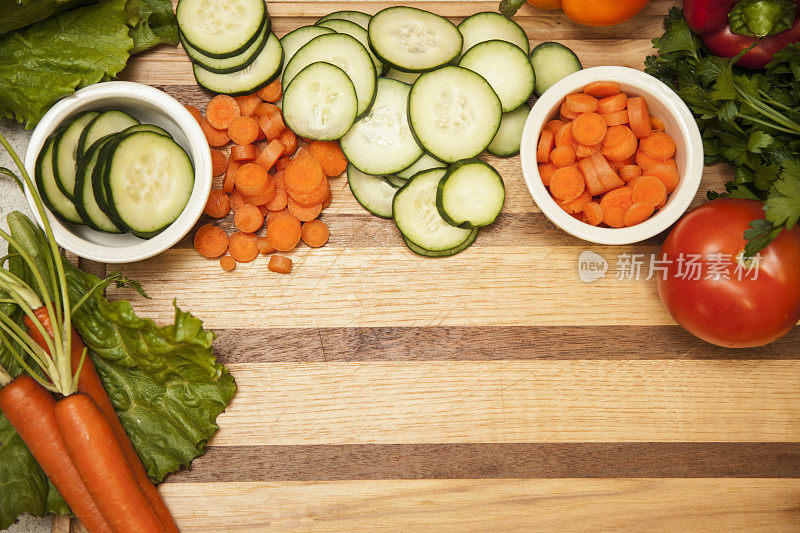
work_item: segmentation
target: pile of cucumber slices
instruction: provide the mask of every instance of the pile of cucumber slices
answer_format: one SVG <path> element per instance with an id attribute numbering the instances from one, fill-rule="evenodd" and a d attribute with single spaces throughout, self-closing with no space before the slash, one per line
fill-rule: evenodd
<path id="1" fill-rule="evenodd" d="M 86 111 L 66 122 L 47 139 L 37 157 L 35 171 L 36 185 L 48 209 L 63 222 L 86 225 L 95 230 L 110 233 L 132 233 L 143 240 L 155 236 L 176 220 L 188 203 L 194 186 L 194 169 L 189 156 L 167 131 L 155 125 L 142 124 L 124 111 Z"/>

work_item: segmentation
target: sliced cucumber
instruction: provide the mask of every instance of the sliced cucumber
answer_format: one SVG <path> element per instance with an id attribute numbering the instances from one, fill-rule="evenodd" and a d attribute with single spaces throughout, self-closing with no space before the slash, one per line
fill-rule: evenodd
<path id="1" fill-rule="evenodd" d="M 534 71 L 526 53 L 516 46 L 505 41 L 497 40 L 490 40 L 474 45 L 460 60 L 459 65 L 479 74 L 488 81 L 497 95 L 500 99 L 504 113 L 514 110 L 527 101 L 533 95 L 535 80 Z"/>
<path id="2" fill-rule="evenodd" d="M 503 114 L 499 130 L 490 144 L 487 148 L 488 152 L 496 156 L 503 157 L 508 157 L 516 155 L 520 152 L 521 139 L 525 124 L 530 113 L 531 109 L 528 104 L 524 104 L 512 112 Z"/>
<path id="3" fill-rule="evenodd" d="M 392 213 L 396 224 L 405 239 L 419 247 L 429 251 L 438 252 L 454 249 L 467 241 L 472 233 L 472 230 L 455 227 L 447 223 L 440 215 L 436 206 L 436 195 L 438 184 L 447 171 L 440 169 L 433 169 L 419 173 L 408 181 L 394 196 Z"/>
<path id="4" fill-rule="evenodd" d="M 78 154 L 81 158 L 91 146 L 100 139 L 105 137 L 111 134 L 120 132 L 132 126 L 140 124 L 138 120 L 124 112 L 116 110 L 111 110 L 104 112 L 95 118 L 83 131 L 80 138 L 78 146 Z"/>
<path id="5" fill-rule="evenodd" d="M 418 73 L 410 73 L 404 72 L 394 69 L 389 69 L 385 75 L 385 77 L 389 79 L 393 79 L 411 85 L 419 78 L 420 74 Z"/>
<path id="6" fill-rule="evenodd" d="M 408 123 L 408 100 L 411 87 L 399 81 L 382 78 L 378 80 L 377 94 L 373 106 L 365 116 L 356 122 L 341 140 L 341 147 L 347 159 L 357 168 L 363 172 L 373 175 L 393 174 L 407 168 L 422 156 L 423 152 L 415 140 Z"/>
<path id="7" fill-rule="evenodd" d="M 284 64 L 288 65 L 295 53 L 312 39 L 321 35 L 337 33 L 332 29 L 319 26 L 303 26 L 287 34 L 279 40 L 284 51 Z"/>
<path id="8" fill-rule="evenodd" d="M 386 8 L 372 17 L 368 28 L 370 45 L 377 56 L 386 65 L 407 72 L 426 72 L 448 64 L 456 60 L 461 53 L 463 40 L 458 28 L 448 20 L 432 13 L 411 7 L 401 6 Z"/>
<path id="9" fill-rule="evenodd" d="M 266 44 L 269 37 L 270 27 L 269 18 L 266 18 L 262 26 L 259 34 L 256 40 L 241 53 L 227 58 L 214 58 L 206 55 L 192 46 L 181 36 L 181 42 L 188 56 L 195 62 L 210 72 L 222 74 L 242 70 L 254 62 Z"/>
<path id="10" fill-rule="evenodd" d="M 96 230 L 111 233 L 122 233 L 126 231 L 117 225 L 100 209 L 95 199 L 92 178 L 93 171 L 98 161 L 98 157 L 101 149 L 105 144 L 114 138 L 113 134 L 99 140 L 90 147 L 87 152 L 80 160 L 77 171 L 75 191 L 75 207 L 86 224 Z M 135 128 L 142 127 L 142 125 L 132 127 Z"/>
<path id="11" fill-rule="evenodd" d="M 540 96 L 555 83 L 561 79 L 583 68 L 581 63 L 576 54 L 570 49 L 559 43 L 553 42 L 544 42 L 535 47 L 530 54 L 530 61 L 533 67 L 536 79 L 535 88 L 536 95 Z"/>
<path id="12" fill-rule="evenodd" d="M 265 2 L 261 0 L 180 0 L 176 9 L 177 22 L 184 39 L 193 47 L 208 57 L 220 59 L 235 56 L 246 50 L 258 37 L 263 24 L 268 16 Z"/>
<path id="13" fill-rule="evenodd" d="M 36 186 L 46 207 L 58 218 L 64 222 L 79 223 L 83 222 L 73 203 L 59 188 L 53 170 L 53 146 L 55 138 L 51 136 L 45 143 L 37 157 L 35 169 L 35 178 Z"/>
<path id="14" fill-rule="evenodd" d="M 139 124 L 130 127 L 124 130 L 124 133 L 131 133 L 145 131 L 153 132 L 171 138 L 171 134 L 162 128 L 151 124 Z"/>
<path id="15" fill-rule="evenodd" d="M 376 176 L 363 173 L 351 164 L 347 168 L 348 183 L 351 191 L 356 199 L 366 210 L 375 215 L 384 218 L 392 218 L 392 204 L 394 195 L 398 188 L 387 181 L 381 176 Z"/>
<path id="16" fill-rule="evenodd" d="M 424 153 L 416 162 L 409 167 L 397 173 L 397 177 L 407 180 L 414 176 L 416 173 L 427 170 L 438 168 L 446 168 L 445 164 L 426 153 Z"/>
<path id="17" fill-rule="evenodd" d="M 464 228 L 476 228 L 488 225 L 496 220 L 503 208 L 505 197 L 504 183 L 498 172 L 488 164 L 478 159 L 472 159 L 457 162 L 450 166 L 438 184 L 436 202 L 439 213 L 448 224 Z"/>
<path id="18" fill-rule="evenodd" d="M 193 65 L 193 70 L 196 81 L 202 87 L 212 92 L 234 96 L 238 96 L 251 94 L 266 86 L 279 76 L 283 62 L 283 51 L 280 42 L 274 33 L 270 33 L 267 43 L 252 63 L 244 69 L 224 74 L 213 73 L 196 64 Z"/>
<path id="19" fill-rule="evenodd" d="M 352 82 L 345 72 L 337 66 L 323 62 L 317 62 L 309 65 L 294 77 L 283 96 L 283 111 L 285 124 L 297 134 L 303 137 L 318 140 L 335 140 L 345 135 L 354 123 L 358 107 L 357 95 Z"/>
<path id="20" fill-rule="evenodd" d="M 105 177 L 109 206 L 126 227 L 140 237 L 152 237 L 174 222 L 184 210 L 192 193 L 194 182 L 194 170 L 190 159 L 182 147 L 170 138 L 153 132 L 138 132 L 125 135 L 115 145 L 106 162 Z"/>
<path id="21" fill-rule="evenodd" d="M 416 254 L 428 257 L 445 257 L 454 255 L 466 249 L 474 243 L 480 229 L 474 228 L 467 239 L 458 246 L 447 250 L 435 251 L 427 250 L 418 246 L 404 237 L 403 238 L 405 243 L 410 250 Z"/>
<path id="22" fill-rule="evenodd" d="M 356 23 L 357 24 L 367 30 L 370 21 L 372 17 L 366 13 L 355 11 L 345 10 L 343 11 L 338 11 L 325 16 L 321 18 L 317 21 L 316 25 L 321 25 L 321 23 L 333 19 L 344 20 Z"/>
<path id="23" fill-rule="evenodd" d="M 401 178 L 395 175 L 385 175 L 381 177 L 392 186 L 396 188 L 400 188 L 406 184 L 408 180 L 403 178 Z"/>
<path id="24" fill-rule="evenodd" d="M 438 159 L 449 163 L 478 156 L 488 146 L 498 130 L 502 115 L 501 101 L 489 84 L 482 76 L 465 68 L 451 66 L 421 75 L 412 87 L 409 102 L 409 121 L 416 138 L 425 150 Z"/>
<path id="25" fill-rule="evenodd" d="M 109 136 L 109 140 L 99 149 L 97 162 L 91 172 L 92 190 L 96 203 L 101 211 L 118 227 L 124 227 L 124 225 L 110 205 L 108 192 L 106 186 L 107 182 L 106 178 L 108 163 L 113 152 L 116 146 L 125 136 L 121 133 L 116 133 Z"/>
<path id="26" fill-rule="evenodd" d="M 464 19 L 458 26 L 464 40 L 463 51 L 465 53 L 478 43 L 491 40 L 502 40 L 510 43 L 518 47 L 527 54 L 530 50 L 528 37 L 523 29 L 515 22 L 497 12 L 481 12 Z"/>
<path id="27" fill-rule="evenodd" d="M 79 142 L 82 132 L 91 121 L 101 113 L 97 111 L 90 111 L 81 114 L 62 127 L 55 137 L 53 145 L 53 172 L 56 178 L 56 185 L 66 197 L 72 200 L 74 191 Z"/>
<path id="28" fill-rule="evenodd" d="M 370 47 L 367 30 L 354 22 L 340 19 L 330 19 L 317 23 L 321 27 L 326 27 L 333 30 L 338 33 L 343 33 L 352 36 L 363 45 L 370 55 L 374 63 L 377 77 L 381 75 L 385 68 L 382 62 L 375 56 Z"/>
<path id="29" fill-rule="evenodd" d="M 298 51 L 287 65 L 283 74 L 283 87 L 284 91 L 296 75 L 307 66 L 316 62 L 325 62 L 333 64 L 344 70 L 352 82 L 358 99 L 357 117 L 362 116 L 370 107 L 375 96 L 377 79 L 373 62 L 368 52 L 359 41 L 347 34 L 335 33 L 316 37 L 310 41 Z"/>

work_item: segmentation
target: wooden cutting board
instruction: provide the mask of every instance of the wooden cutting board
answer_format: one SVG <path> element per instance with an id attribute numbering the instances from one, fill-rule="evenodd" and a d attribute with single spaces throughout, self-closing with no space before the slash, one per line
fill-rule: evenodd
<path id="1" fill-rule="evenodd" d="M 343 177 L 332 180 L 335 200 L 323 216 L 331 230 L 331 242 L 322 249 L 299 248 L 290 255 L 296 265 L 290 276 L 270 273 L 263 258 L 228 274 L 193 251 L 189 238 L 159 257 L 125 267 L 128 274 L 141 282 L 153 300 L 134 299 L 138 311 L 159 321 L 171 320 L 173 298 L 219 334 L 215 350 L 237 379 L 240 391 L 220 421 L 221 430 L 192 470 L 170 476 L 161 490 L 184 531 L 343 530 L 595 530 L 603 528 L 638 530 L 798 530 L 800 524 L 800 328 L 764 349 L 729 351 L 700 342 L 677 327 L 660 304 L 653 280 L 618 280 L 614 270 L 632 254 L 655 254 L 664 236 L 630 247 L 593 246 L 561 233 L 539 212 L 524 186 L 519 159 L 488 158 L 507 182 L 507 203 L 499 222 L 480 234 L 474 247 L 450 259 L 425 259 L 408 252 L 392 223 L 369 215 L 354 200 Z M 561 14 L 524 7 L 517 18 L 534 44 L 554 39 L 572 48 L 586 67 L 611 64 L 641 68 L 673 0 L 654 0 L 633 20 L 610 29 L 574 25 Z M 183 49 L 163 47 L 135 58 L 121 78 L 161 87 L 183 103 L 204 106 L 211 96 L 196 86 Z M 338 9 L 359 9 L 373 14 L 391 2 L 272 2 L 268 5 L 278 37 Z M 478 11 L 496 10 L 496 2 L 414 2 L 456 21 Z M 578 256 L 589 249 L 609 261 L 609 274 L 592 284 L 579 281 Z M 721 166 L 707 169 L 696 203 L 727 180 L 731 170 Z"/>

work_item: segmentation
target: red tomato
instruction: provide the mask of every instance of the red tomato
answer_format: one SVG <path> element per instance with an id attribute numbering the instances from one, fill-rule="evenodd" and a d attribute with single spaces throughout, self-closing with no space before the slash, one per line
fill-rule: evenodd
<path id="1" fill-rule="evenodd" d="M 761 346 L 774 341 L 788 333 L 800 319 L 800 227 L 782 231 L 778 238 L 759 254 L 757 265 L 750 270 L 738 260 L 746 243 L 743 234 L 752 220 L 763 217 L 763 203 L 754 200 L 718 199 L 707 203 L 691 211 L 676 224 L 663 245 L 661 259 L 665 259 L 666 275 L 658 275 L 658 289 L 662 302 L 675 320 L 686 330 L 703 340 L 724 347 L 739 348 Z M 693 257 L 699 265 L 699 276 L 690 261 Z"/>

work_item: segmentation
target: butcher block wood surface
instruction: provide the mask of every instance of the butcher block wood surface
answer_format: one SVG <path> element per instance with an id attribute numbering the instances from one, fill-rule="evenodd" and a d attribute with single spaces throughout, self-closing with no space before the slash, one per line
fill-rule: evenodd
<path id="1" fill-rule="evenodd" d="M 228 273 L 193 250 L 190 237 L 156 258 L 127 266 L 126 274 L 140 281 L 152 299 L 133 298 L 138 312 L 162 322 L 171 319 L 173 298 L 217 332 L 216 353 L 235 375 L 240 391 L 219 421 L 221 429 L 193 468 L 170 476 L 160 488 L 183 531 L 594 531 L 602 528 L 641 531 L 798 531 L 800 521 L 800 328 L 766 348 L 732 351 L 701 342 L 679 328 L 660 304 L 653 279 L 618 279 L 614 269 L 621 254 L 656 254 L 664 235 L 634 246 L 593 246 L 560 232 L 539 212 L 525 188 L 519 159 L 488 158 L 507 183 L 507 205 L 497 223 L 481 233 L 473 247 L 452 258 L 425 259 L 408 251 L 392 222 L 368 215 L 350 195 L 345 177 L 332 179 L 333 203 L 323 216 L 331 231 L 331 242 L 321 249 L 298 248 L 289 255 L 296 264 L 290 276 L 268 272 L 264 257 Z M 634 20 L 608 29 L 577 26 L 559 12 L 524 7 L 516 18 L 534 44 L 555 39 L 573 49 L 585 66 L 620 65 L 641 69 L 673 0 L 654 0 Z M 135 58 L 121 78 L 157 86 L 184 103 L 204 106 L 212 96 L 196 86 L 182 48 L 163 47 Z M 340 8 L 375 13 L 393 2 L 295 2 L 269 1 L 268 5 L 278 37 Z M 476 12 L 497 9 L 496 2 L 422 1 L 413 4 L 457 20 Z M 588 249 L 607 259 L 611 269 L 603 279 L 585 284 L 578 277 L 578 256 Z M 695 204 L 729 178 L 728 167 L 707 168 Z M 106 266 L 82 264 L 103 272 Z"/>

